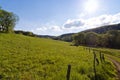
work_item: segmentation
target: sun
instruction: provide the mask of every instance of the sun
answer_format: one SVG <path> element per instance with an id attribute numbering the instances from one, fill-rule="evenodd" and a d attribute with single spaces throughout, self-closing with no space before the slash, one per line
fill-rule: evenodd
<path id="1" fill-rule="evenodd" d="M 99 7 L 98 0 L 87 0 L 84 5 L 84 8 L 85 12 L 91 13 L 95 13 L 98 9 Z"/>

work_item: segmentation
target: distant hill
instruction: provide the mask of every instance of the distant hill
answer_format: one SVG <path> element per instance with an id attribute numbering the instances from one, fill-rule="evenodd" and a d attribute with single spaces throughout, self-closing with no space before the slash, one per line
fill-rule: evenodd
<path id="1" fill-rule="evenodd" d="M 70 42 L 72 41 L 72 36 L 76 33 L 67 33 L 69 34 L 64 34 L 57 37 L 59 41 L 60 40 Z"/>
<path id="2" fill-rule="evenodd" d="M 55 36 L 45 35 L 36 35 L 37 37 L 44 38 L 50 38 L 56 40 L 60 40 L 70 42 L 72 41 L 72 35 L 76 34 L 74 33 L 67 33 L 69 34 L 64 34 L 59 36 Z"/>
<path id="3" fill-rule="evenodd" d="M 42 38 L 48 38 L 56 40 L 58 40 L 57 36 L 53 36 L 47 35 L 36 35 L 37 37 Z"/>
<path id="4" fill-rule="evenodd" d="M 99 34 L 103 33 L 106 33 L 107 31 L 114 30 L 120 30 L 120 22 L 119 24 L 109 25 L 104 26 L 92 29 L 89 29 L 81 32 L 90 32 L 101 33 Z"/>
<path id="5" fill-rule="evenodd" d="M 99 33 L 100 34 L 108 32 L 106 31 L 115 30 L 120 30 L 120 22 L 119 24 L 109 25 L 107 25 L 95 28 L 91 29 L 89 29 L 81 32 L 92 32 Z M 74 34 L 78 34 L 76 33 L 67 33 L 69 34 L 64 34 L 60 36 L 57 37 L 59 37 L 59 41 L 60 40 L 71 42 L 72 41 L 72 37 Z M 79 31 L 79 33 L 80 33 L 80 32 Z"/>

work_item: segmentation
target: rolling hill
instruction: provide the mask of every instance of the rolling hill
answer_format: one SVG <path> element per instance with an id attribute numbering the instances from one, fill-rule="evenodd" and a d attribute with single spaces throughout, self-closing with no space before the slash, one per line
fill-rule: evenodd
<path id="1" fill-rule="evenodd" d="M 88 32 L 92 32 L 99 33 L 100 34 L 108 32 L 106 31 L 115 30 L 120 30 L 120 22 L 119 24 L 109 25 L 99 27 L 91 29 L 90 29 L 83 31 L 82 31 L 78 33 L 85 32 L 85 33 Z M 74 34 L 78 34 L 76 33 L 67 33 L 69 34 L 65 34 L 58 36 L 58 40 L 68 41 L 68 42 L 72 41 L 72 37 Z"/>
<path id="2" fill-rule="evenodd" d="M 71 69 L 70 80 L 93 80 L 95 76 L 94 77 L 93 61 L 93 57 L 92 48 L 90 52 L 84 47 L 80 46 L 79 47 L 71 46 L 70 47 L 70 43 L 59 41 L 48 39 L 33 37 L 26 36 L 18 34 L 10 34 L 0 33 L 0 79 L 3 80 L 66 80 L 66 77 L 67 67 L 69 63 L 71 65 Z M 96 64 L 96 70 L 97 72 L 96 77 L 100 78 L 98 79 L 101 80 L 114 80 L 115 78 L 115 70 L 112 63 L 105 57 L 106 61 L 104 63 L 100 62 L 99 55 L 100 54 L 96 54 L 99 64 Z M 95 52 L 98 53 L 100 52 Z"/>
<path id="3" fill-rule="evenodd" d="M 120 30 L 120 22 L 119 24 L 109 25 L 102 26 L 97 28 L 91 29 L 89 29 L 81 32 L 90 32 L 101 33 L 99 34 L 103 33 L 106 33 L 107 31 L 114 30 Z"/>

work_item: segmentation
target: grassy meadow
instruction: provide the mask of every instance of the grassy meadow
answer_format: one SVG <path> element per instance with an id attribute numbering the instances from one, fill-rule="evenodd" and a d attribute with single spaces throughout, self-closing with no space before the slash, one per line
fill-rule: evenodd
<path id="1" fill-rule="evenodd" d="M 91 48 L 97 51 L 101 51 L 100 52 L 105 54 L 105 55 L 110 57 L 118 61 L 119 63 L 120 61 L 120 50 L 116 49 L 103 48 Z"/>
<path id="2" fill-rule="evenodd" d="M 93 60 L 93 55 L 92 50 L 90 53 L 89 51 L 84 49 L 85 48 L 81 46 L 81 47 L 70 46 L 70 43 L 59 41 L 49 39 L 45 39 L 41 38 L 31 37 L 15 34 L 8 34 L 0 33 L 0 79 L 3 80 L 66 80 L 67 67 L 69 63 L 71 65 L 71 69 L 70 80 L 94 80 Z M 99 58 L 99 54 L 97 54 L 97 57 L 99 61 L 99 64 L 96 64 L 97 76 L 98 80 L 115 80 L 116 73 L 115 68 L 112 63 L 107 60 L 105 62 L 101 63 Z"/>

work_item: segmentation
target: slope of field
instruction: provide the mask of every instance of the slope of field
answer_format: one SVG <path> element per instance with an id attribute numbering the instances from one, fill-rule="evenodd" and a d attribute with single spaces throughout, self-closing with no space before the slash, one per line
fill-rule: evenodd
<path id="1" fill-rule="evenodd" d="M 70 64 L 71 64 L 72 67 L 71 70 L 70 80 L 94 80 L 93 61 L 93 55 L 91 51 L 89 54 L 89 51 L 83 49 L 85 48 L 81 47 L 78 47 L 70 46 L 70 43 L 69 43 L 58 41 L 47 39 L 31 37 L 23 36 L 24 35 L 8 34 L 4 34 L 0 33 L 0 79 L 5 80 L 66 80 L 67 65 Z M 101 63 L 99 59 L 99 55 L 97 55 L 99 62 L 99 64 L 96 64 L 96 69 L 97 73 L 96 78 L 97 76 L 98 80 L 114 80 L 115 74 L 115 70 L 111 62 L 108 61 Z"/>
<path id="2" fill-rule="evenodd" d="M 116 68 L 116 72 L 117 70 L 116 74 L 117 72 L 116 80 L 120 80 L 120 50 L 116 49 L 112 49 L 102 48 L 91 48 L 94 49 L 96 51 L 100 52 L 104 54 L 105 54 L 106 58 L 110 60 L 114 65 Z"/>
<path id="3" fill-rule="evenodd" d="M 100 51 L 108 56 L 109 56 L 118 61 L 119 63 L 120 61 L 120 50 L 116 49 L 103 48 L 92 48 L 98 51 Z"/>

